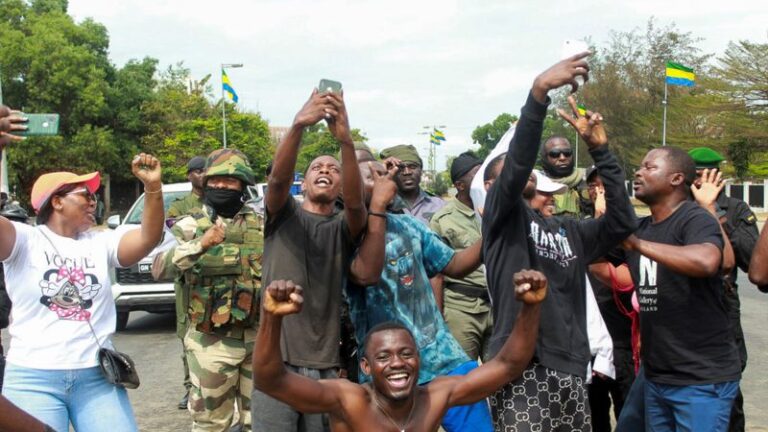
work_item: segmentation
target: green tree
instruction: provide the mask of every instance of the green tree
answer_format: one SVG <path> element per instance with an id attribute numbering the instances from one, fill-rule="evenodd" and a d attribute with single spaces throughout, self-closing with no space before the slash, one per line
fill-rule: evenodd
<path id="1" fill-rule="evenodd" d="M 322 155 L 331 155 L 338 158 L 340 150 L 340 145 L 330 132 L 324 122 L 320 122 L 304 130 L 301 147 L 297 158 L 296 171 L 304 174 L 312 160 Z M 353 141 L 367 141 L 367 137 L 358 129 L 352 129 L 351 133 Z"/>
<path id="2" fill-rule="evenodd" d="M 493 149 L 512 124 L 518 120 L 517 116 L 506 113 L 502 113 L 491 122 L 477 127 L 474 129 L 471 136 L 475 144 L 479 144 L 480 148 L 476 152 L 478 157 L 485 158 Z"/>

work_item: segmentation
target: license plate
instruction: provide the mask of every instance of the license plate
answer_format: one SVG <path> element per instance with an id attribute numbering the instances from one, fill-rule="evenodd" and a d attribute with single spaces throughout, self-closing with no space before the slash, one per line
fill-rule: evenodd
<path id="1" fill-rule="evenodd" d="M 138 265 L 138 269 L 139 273 L 151 273 L 151 263 L 141 263 Z"/>

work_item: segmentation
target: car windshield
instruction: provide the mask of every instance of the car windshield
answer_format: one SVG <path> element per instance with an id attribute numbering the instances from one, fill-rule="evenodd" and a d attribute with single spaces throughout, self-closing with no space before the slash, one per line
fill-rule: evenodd
<path id="1" fill-rule="evenodd" d="M 144 206 L 144 194 L 137 201 L 135 205 L 126 217 L 125 224 L 140 224 Z M 173 192 L 163 192 L 164 207 L 164 211 L 166 214 L 172 202 L 178 198 L 183 197 L 190 193 L 189 191 L 175 191 Z"/>

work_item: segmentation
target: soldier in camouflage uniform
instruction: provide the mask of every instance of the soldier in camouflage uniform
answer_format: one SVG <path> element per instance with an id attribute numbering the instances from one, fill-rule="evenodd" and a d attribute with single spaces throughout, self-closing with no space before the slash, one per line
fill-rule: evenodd
<path id="1" fill-rule="evenodd" d="M 199 156 L 195 156 L 187 163 L 187 178 L 192 186 L 192 191 L 183 197 L 178 198 L 172 202 L 166 214 L 166 221 L 170 226 L 183 216 L 199 213 L 203 206 L 205 167 L 206 158 Z M 174 289 L 176 297 L 176 329 L 177 335 L 183 342 L 187 329 L 187 321 L 188 293 L 183 289 L 183 277 L 179 275 L 174 282 Z M 178 404 L 178 409 L 188 409 L 189 392 L 191 384 L 185 350 L 181 352 L 182 363 L 183 361 L 185 394 Z"/>
<path id="2" fill-rule="evenodd" d="M 183 276 L 183 291 L 190 296 L 187 310 L 188 328 L 184 341 L 192 384 L 189 407 L 193 420 L 193 431 L 227 431 L 233 418 L 235 399 L 242 408 L 240 418 L 244 431 L 251 431 L 249 395 L 252 389 L 251 357 L 256 326 L 261 273 L 261 258 L 263 247 L 263 219 L 248 206 L 243 205 L 246 185 L 254 185 L 254 175 L 245 156 L 241 152 L 231 149 L 220 149 L 211 153 L 206 162 L 204 205 L 200 211 L 177 220 L 172 229 L 180 244 L 155 258 L 152 271 L 155 278 L 167 278 L 179 273 Z"/>

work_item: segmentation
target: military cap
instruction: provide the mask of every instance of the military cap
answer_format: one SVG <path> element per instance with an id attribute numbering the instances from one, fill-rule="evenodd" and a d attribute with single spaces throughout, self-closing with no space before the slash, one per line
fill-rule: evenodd
<path id="1" fill-rule="evenodd" d="M 188 161 L 187 168 L 187 173 L 197 170 L 204 170 L 206 162 L 206 158 L 199 156 L 195 156 Z"/>
<path id="2" fill-rule="evenodd" d="M 228 176 L 236 178 L 242 181 L 247 185 L 255 185 L 255 177 L 247 158 L 243 153 L 235 149 L 219 149 L 214 151 L 208 156 L 205 166 L 205 181 L 208 177 L 215 176 Z"/>
<path id="3" fill-rule="evenodd" d="M 380 158 L 385 159 L 390 157 L 394 157 L 404 162 L 414 162 L 423 166 L 423 163 L 416 149 L 413 145 L 398 145 L 382 150 L 380 153 Z"/>
<path id="4" fill-rule="evenodd" d="M 707 147 L 698 147 L 690 150 L 688 153 L 694 161 L 697 169 L 712 168 L 717 168 L 720 162 L 726 159 L 717 152 Z"/>

